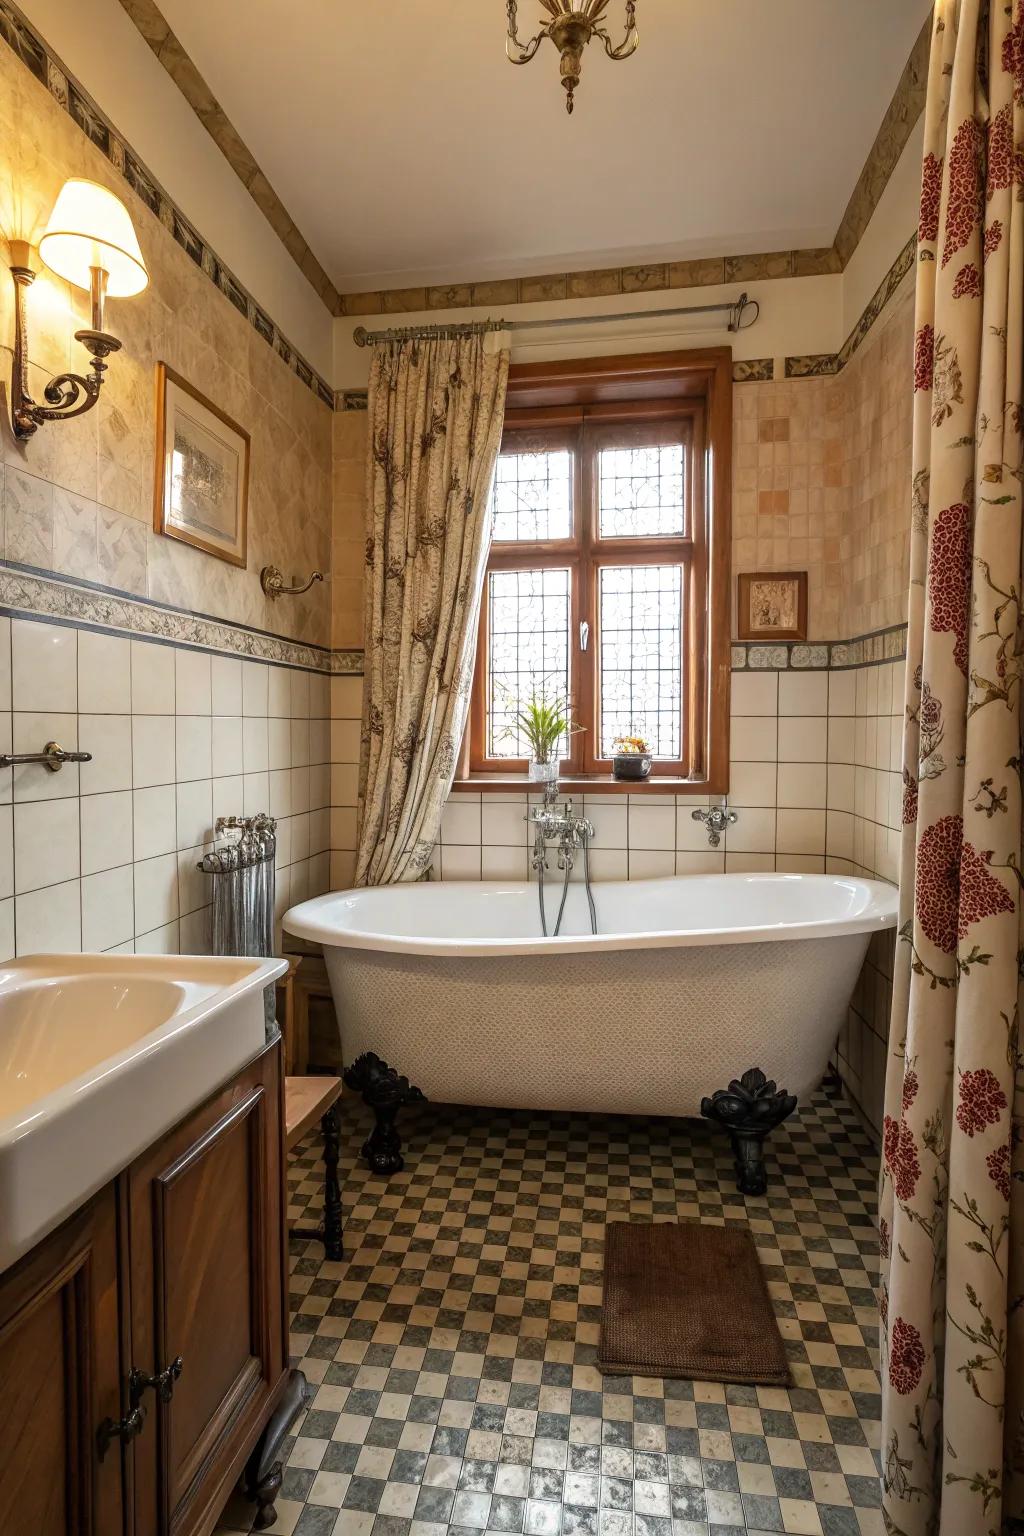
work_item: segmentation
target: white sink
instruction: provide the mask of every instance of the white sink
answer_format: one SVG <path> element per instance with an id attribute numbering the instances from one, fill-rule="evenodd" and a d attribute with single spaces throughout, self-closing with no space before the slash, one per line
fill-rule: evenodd
<path id="1" fill-rule="evenodd" d="M 284 960 L 179 956 L 76 955 L 27 957 L 0 965 L 0 1271 L 5 1269 L 261 1051 L 265 1042 L 263 990 L 288 968 Z"/>

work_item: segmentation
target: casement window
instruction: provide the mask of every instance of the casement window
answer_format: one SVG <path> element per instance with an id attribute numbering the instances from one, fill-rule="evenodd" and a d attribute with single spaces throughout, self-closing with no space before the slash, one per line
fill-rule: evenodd
<path id="1" fill-rule="evenodd" d="M 516 706 L 534 691 L 571 701 L 573 717 L 584 729 L 564 741 L 563 775 L 611 785 L 611 747 L 616 736 L 643 735 L 653 750 L 657 787 L 723 792 L 727 789 L 728 727 L 729 466 L 731 451 L 731 358 L 723 351 L 519 366 L 511 371 L 504 433 L 491 497 L 492 541 L 482 601 L 468 756 L 463 775 L 485 787 L 524 776 L 527 750 L 515 725 Z"/>

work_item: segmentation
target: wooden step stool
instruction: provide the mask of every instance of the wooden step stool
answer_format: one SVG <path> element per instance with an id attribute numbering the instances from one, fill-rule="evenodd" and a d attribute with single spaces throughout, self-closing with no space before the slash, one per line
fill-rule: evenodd
<path id="1" fill-rule="evenodd" d="M 285 1080 L 285 1132 L 286 1148 L 289 1153 L 319 1120 L 323 1137 L 324 1191 L 324 1215 L 322 1228 L 292 1228 L 292 1235 L 304 1239 L 317 1239 L 323 1241 L 325 1259 L 339 1262 L 343 1257 L 342 1209 L 338 1174 L 340 1129 L 338 1104 L 343 1086 L 340 1078 L 332 1076 L 288 1076 Z"/>

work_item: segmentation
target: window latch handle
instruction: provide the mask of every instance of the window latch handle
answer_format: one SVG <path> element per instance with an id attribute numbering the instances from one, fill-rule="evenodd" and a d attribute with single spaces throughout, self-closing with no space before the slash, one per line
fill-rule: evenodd
<path id="1" fill-rule="evenodd" d="M 588 649 L 590 630 L 590 626 L 588 621 L 582 619 L 579 626 L 579 636 L 580 650 L 585 653 Z"/>

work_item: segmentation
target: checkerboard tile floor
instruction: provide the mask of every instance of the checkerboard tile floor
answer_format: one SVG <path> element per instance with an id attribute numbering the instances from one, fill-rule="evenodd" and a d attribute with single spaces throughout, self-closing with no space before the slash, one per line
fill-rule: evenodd
<path id="1" fill-rule="evenodd" d="M 286 1466 L 274 1532 L 287 1536 L 508 1536 L 735 1536 L 785 1532 L 798 1536 L 882 1536 L 878 1473 L 879 1417 L 876 1310 L 875 1160 L 873 1150 L 850 1109 L 821 1096 L 772 1137 L 768 1196 L 744 1199 L 735 1189 L 727 1140 L 704 1123 L 423 1107 L 405 1114 L 406 1169 L 388 1182 L 371 1174 L 357 1157 L 369 1123 L 362 1105 L 346 1097 L 343 1157 L 346 1260 L 324 1263 L 320 1244 L 293 1240 L 291 1260 L 292 1349 L 315 1395 L 285 1447 Z M 601 1376 L 594 1366 L 599 1327 L 603 1228 L 610 1219 L 750 1223 L 792 1367 L 789 1390 Z M 290 1218 L 310 1222 L 320 1195 L 317 1141 L 312 1137 L 295 1150 L 289 1171 Z M 251 1506 L 235 1498 L 224 1513 L 221 1532 L 248 1530 Z"/>

